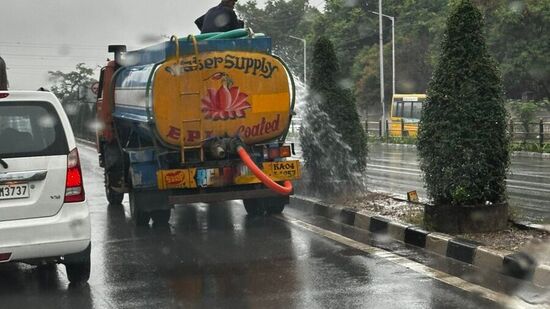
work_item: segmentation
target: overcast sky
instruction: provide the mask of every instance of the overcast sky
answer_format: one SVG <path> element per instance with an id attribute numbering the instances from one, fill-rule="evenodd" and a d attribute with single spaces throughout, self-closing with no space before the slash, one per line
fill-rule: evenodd
<path id="1" fill-rule="evenodd" d="M 7 62 L 10 90 L 33 90 L 41 86 L 50 87 L 47 77 L 50 70 L 72 71 L 77 63 L 83 62 L 90 67 L 97 68 L 105 63 L 105 59 L 110 56 L 107 52 L 107 45 L 112 44 L 126 44 L 130 50 L 143 47 L 161 41 L 163 35 L 169 36 L 175 34 L 181 37 L 191 33 L 199 33 L 193 21 L 211 7 L 219 3 L 218 0 L 42 0 L 0 0 L 0 56 Z M 315 0 L 311 2 L 320 5 L 325 1 Z M 267 0 L 258 0 L 259 5 Z"/>

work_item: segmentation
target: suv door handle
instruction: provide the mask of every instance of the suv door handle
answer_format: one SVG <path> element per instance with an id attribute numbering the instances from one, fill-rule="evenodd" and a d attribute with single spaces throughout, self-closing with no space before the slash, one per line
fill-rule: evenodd
<path id="1" fill-rule="evenodd" d="M 28 172 L 18 172 L 4 173 L 0 173 L 0 184 L 3 184 L 15 182 L 25 182 L 42 180 L 46 179 L 47 171 L 30 171 Z"/>

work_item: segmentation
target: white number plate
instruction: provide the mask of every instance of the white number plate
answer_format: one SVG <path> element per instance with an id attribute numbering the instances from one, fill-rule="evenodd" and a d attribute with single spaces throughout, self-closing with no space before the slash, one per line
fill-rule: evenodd
<path id="1" fill-rule="evenodd" d="M 0 185 L 0 200 L 7 199 L 11 199 L 28 198 L 29 196 L 29 188 L 27 183 L 22 183 L 24 184 L 4 185 Z"/>

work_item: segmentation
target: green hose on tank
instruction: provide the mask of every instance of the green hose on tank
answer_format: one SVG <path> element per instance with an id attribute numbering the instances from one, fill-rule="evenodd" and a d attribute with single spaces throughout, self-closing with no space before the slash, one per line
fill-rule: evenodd
<path id="1" fill-rule="evenodd" d="M 263 33 L 254 33 L 248 28 L 243 29 L 237 29 L 225 32 L 215 32 L 196 35 L 194 36 L 197 41 L 209 40 L 224 39 L 234 39 L 250 37 L 251 38 L 263 37 L 267 36 Z M 190 41 L 191 34 L 187 40 Z"/>
<path id="2" fill-rule="evenodd" d="M 207 33 L 196 35 L 195 36 L 196 40 L 199 41 L 205 40 L 217 35 L 225 33 L 223 32 L 213 32 L 211 33 Z"/>
<path id="3" fill-rule="evenodd" d="M 245 37 L 250 35 L 250 31 L 247 29 L 237 29 L 229 31 L 218 33 L 219 34 L 210 37 L 205 40 L 225 39 L 233 39 L 238 38 Z"/>

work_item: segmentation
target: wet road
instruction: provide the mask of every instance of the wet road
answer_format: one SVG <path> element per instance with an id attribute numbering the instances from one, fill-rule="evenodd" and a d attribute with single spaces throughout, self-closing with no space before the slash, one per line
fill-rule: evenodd
<path id="1" fill-rule="evenodd" d="M 550 223 L 550 160 L 537 158 L 513 157 L 507 183 L 508 194 L 510 205 L 514 207 L 514 214 L 518 217 L 528 221 Z M 416 190 L 421 198 L 427 198 L 418 164 L 416 148 L 404 147 L 381 144 L 370 144 L 369 149 L 368 172 L 368 183 L 372 189 L 394 193 L 406 198 L 406 192 Z"/>
<path id="2" fill-rule="evenodd" d="M 33 267 L 18 264 L 0 265 L 0 308 L 209 308 L 213 307 L 234 308 L 501 308 L 502 306 L 469 292 L 407 268 L 386 258 L 362 251 L 290 223 L 283 217 L 247 217 L 240 201 L 209 205 L 199 204 L 178 207 L 174 210 L 169 229 L 134 228 L 130 220 L 127 201 L 121 206 L 108 206 L 103 193 L 102 171 L 97 166 L 97 159 L 93 148 L 80 147 L 81 156 L 92 221 L 92 273 L 88 287 L 68 289 L 63 265 L 51 270 L 40 271 Z M 285 211 L 287 217 L 292 215 L 292 211 Z"/>

